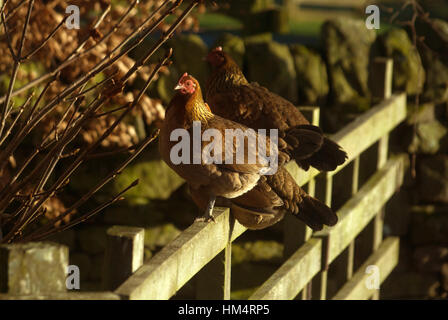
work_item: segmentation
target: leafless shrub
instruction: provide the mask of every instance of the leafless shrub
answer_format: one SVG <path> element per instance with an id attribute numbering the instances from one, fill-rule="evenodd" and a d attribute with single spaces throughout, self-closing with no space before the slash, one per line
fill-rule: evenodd
<path id="1" fill-rule="evenodd" d="M 136 185 L 136 181 L 104 203 L 90 211 L 82 213 L 82 206 L 99 190 L 113 179 L 157 136 L 158 131 L 139 142 L 124 118 L 138 111 L 148 123 L 163 118 L 163 109 L 158 102 L 145 95 L 146 90 L 162 68 L 168 68 L 172 52 L 170 48 L 157 64 L 148 64 L 149 60 L 174 33 L 179 28 L 188 28 L 190 24 L 186 18 L 200 1 L 192 0 L 181 9 L 182 0 L 149 0 L 142 4 L 135 0 L 126 9 L 120 6 L 112 8 L 108 0 L 80 0 L 72 2 L 80 7 L 82 17 L 88 17 L 97 12 L 97 16 L 84 20 L 80 30 L 65 29 L 65 1 L 5 0 L 0 9 L 1 36 L 0 45 L 0 82 L 6 84 L 3 92 L 0 84 L 0 185 L 0 243 L 37 240 L 66 229 L 86 220 L 121 198 L 126 191 Z M 113 155 L 128 152 L 127 158 L 106 176 L 101 178 L 91 190 L 69 205 L 58 198 L 80 166 L 90 160 Z M 127 54 L 148 36 L 158 37 L 158 41 L 137 61 L 132 60 Z M 137 77 L 144 79 L 144 85 L 141 90 L 124 93 L 124 89 Z M 175 16 L 175 21 L 171 25 L 166 23 L 167 16 Z M 46 223 L 42 223 L 42 217 L 46 217 Z M 29 66 L 42 70 L 38 72 Z"/>

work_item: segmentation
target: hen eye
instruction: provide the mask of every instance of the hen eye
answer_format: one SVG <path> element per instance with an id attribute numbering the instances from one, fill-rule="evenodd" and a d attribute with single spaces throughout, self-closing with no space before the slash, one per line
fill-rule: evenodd
<path id="1" fill-rule="evenodd" d="M 189 80 L 186 82 L 186 86 L 190 88 L 194 88 L 195 86 L 196 85 L 192 82 L 194 81 Z"/>

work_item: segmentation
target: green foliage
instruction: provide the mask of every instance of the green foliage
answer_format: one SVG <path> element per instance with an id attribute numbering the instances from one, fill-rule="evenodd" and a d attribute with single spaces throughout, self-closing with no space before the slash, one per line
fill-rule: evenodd
<path id="1" fill-rule="evenodd" d="M 394 58 L 393 87 L 394 91 L 405 91 L 410 95 L 414 95 L 420 93 L 423 88 L 425 80 L 425 73 L 419 53 L 412 43 L 406 31 L 402 29 L 393 28 L 382 37 L 382 43 L 384 47 L 384 54 L 388 57 Z"/>

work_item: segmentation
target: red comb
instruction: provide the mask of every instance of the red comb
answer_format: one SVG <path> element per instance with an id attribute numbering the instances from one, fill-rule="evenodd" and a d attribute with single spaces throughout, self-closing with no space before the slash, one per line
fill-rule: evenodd
<path id="1" fill-rule="evenodd" d="M 178 83 L 179 81 L 179 83 L 182 82 L 183 79 L 189 76 L 187 72 L 185 72 L 179 79 Z"/>

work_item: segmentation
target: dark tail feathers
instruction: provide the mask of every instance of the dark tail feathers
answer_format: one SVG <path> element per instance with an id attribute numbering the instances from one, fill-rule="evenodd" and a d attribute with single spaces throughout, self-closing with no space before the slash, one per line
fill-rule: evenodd
<path id="1" fill-rule="evenodd" d="M 287 144 L 287 149 L 292 158 L 298 161 L 309 158 L 319 150 L 320 150 L 324 142 L 324 137 L 322 132 L 319 127 L 314 126 L 310 125 L 300 125 L 290 129 L 286 131 L 284 139 Z"/>
<path id="2" fill-rule="evenodd" d="M 301 168 L 302 167 L 304 170 L 308 170 L 310 166 L 315 168 L 320 171 L 332 171 L 345 162 L 347 158 L 347 155 L 338 144 L 329 139 L 325 137 L 324 142 L 321 148 L 315 153 L 310 157 L 306 159 L 296 160 Z"/>
<path id="3" fill-rule="evenodd" d="M 299 125 L 288 130 L 285 134 L 284 140 L 288 143 L 288 151 L 295 160 L 299 166 L 306 170 L 311 166 L 321 171 L 333 171 L 347 159 L 347 155 L 338 144 L 327 138 L 323 134 L 320 128 L 312 125 Z"/>
<path id="4" fill-rule="evenodd" d="M 294 214 L 294 216 L 301 220 L 311 228 L 315 231 L 320 231 L 323 227 L 323 225 L 334 226 L 338 222 L 338 218 L 336 214 L 330 208 L 320 201 L 308 195 L 307 195 L 302 198 L 302 201 L 298 204 L 299 206 L 298 214 Z"/>

